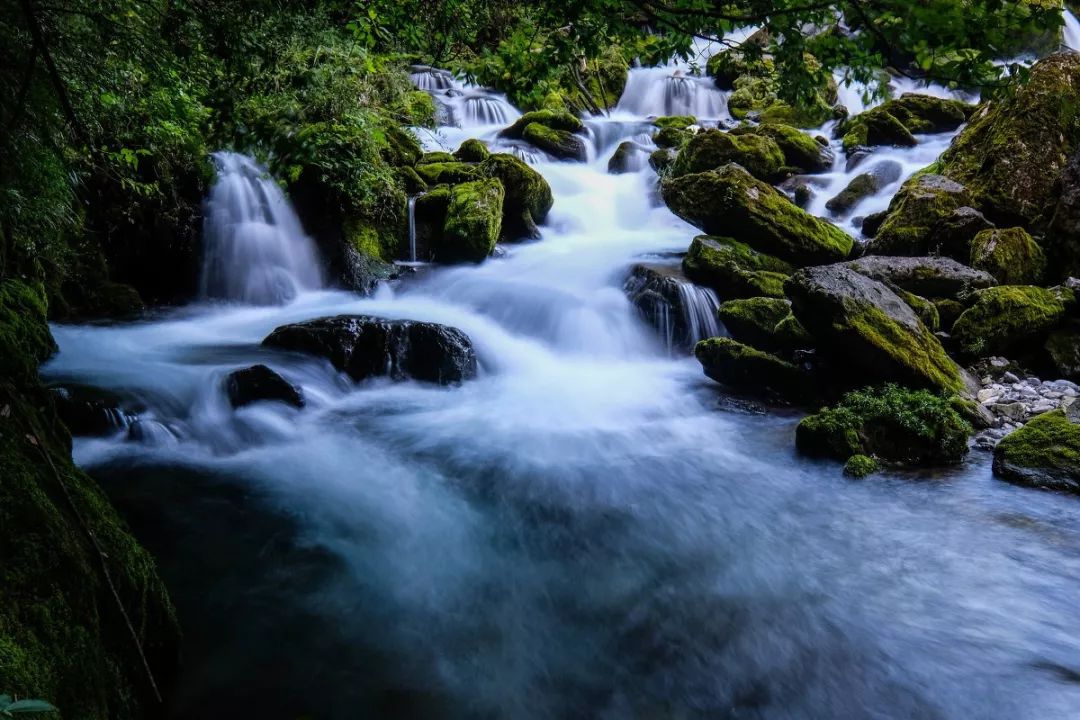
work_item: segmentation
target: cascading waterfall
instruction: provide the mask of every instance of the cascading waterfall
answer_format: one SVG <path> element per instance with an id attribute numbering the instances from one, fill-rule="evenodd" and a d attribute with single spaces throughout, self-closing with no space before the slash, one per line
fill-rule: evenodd
<path id="1" fill-rule="evenodd" d="M 407 204 L 408 228 L 409 261 L 414 263 L 417 261 L 416 230 L 415 205 L 419 196 L 409 196 Z"/>
<path id="2" fill-rule="evenodd" d="M 989 462 L 978 457 L 925 483 L 890 477 L 852 484 L 831 464 L 802 461 L 792 451 L 795 416 L 717 409 L 718 392 L 687 353 L 667 353 L 623 291 L 627 270 L 651 257 L 673 269 L 696 231 L 657 202 L 652 169 L 609 175 L 606 164 L 621 140 L 645 143 L 651 117 L 678 111 L 721 119 L 723 95 L 699 77 L 692 93 L 667 95 L 670 68 L 636 69 L 615 117 L 589 119 L 590 162 L 556 162 L 499 136 L 491 115 L 464 113 L 469 88 L 440 71 L 416 71 L 413 80 L 455 111 L 455 124 L 423 136 L 426 147 L 452 150 L 476 136 L 498 151 L 523 153 L 551 185 L 555 202 L 538 242 L 518 244 L 478 266 L 436 267 L 368 297 L 320 288 L 314 254 L 278 187 L 248 158 L 223 152 L 209 206 L 205 296 L 288 305 L 256 307 L 207 302 L 137 323 L 53 328 L 61 352 L 41 371 L 51 382 L 103 388 L 139 414 L 138 430 L 74 442 L 75 459 L 139 509 L 146 541 L 166 547 L 161 563 L 182 614 L 201 635 L 190 651 L 171 717 L 355 717 L 359 710 L 396 717 L 628 718 L 656 717 L 861 718 L 1073 717 L 1080 697 L 1074 674 L 1080 639 L 1074 624 L 1080 520 L 1073 498 L 1029 492 L 987 481 Z M 320 359 L 269 352 L 258 345 L 276 326 L 334 314 L 363 314 L 446 323 L 470 335 L 482 364 L 479 377 L 453 389 L 377 380 L 354 385 Z M 856 173 L 886 161 L 900 164 L 899 178 L 855 210 L 858 215 L 884 206 L 900 181 L 931 161 L 950 139 L 942 134 L 909 149 L 878 148 L 849 171 L 840 152 L 833 172 L 820 176 L 814 213 Z M 223 387 L 227 372 L 265 362 L 305 394 L 302 410 L 273 401 L 232 408 Z M 716 295 L 683 281 L 676 291 L 692 339 L 717 334 Z"/>
<path id="3" fill-rule="evenodd" d="M 217 152 L 213 157 L 219 175 L 207 199 L 204 228 L 204 260 L 201 289 L 203 297 L 230 300 L 262 305 L 285 303 L 301 292 L 320 288 L 322 279 L 314 244 L 304 233 L 298 217 L 279 186 L 251 157 L 232 152 Z"/>

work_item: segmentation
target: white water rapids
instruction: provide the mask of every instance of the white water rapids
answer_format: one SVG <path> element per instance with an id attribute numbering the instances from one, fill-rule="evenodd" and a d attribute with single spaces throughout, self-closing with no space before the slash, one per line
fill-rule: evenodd
<path id="1" fill-rule="evenodd" d="M 710 108 L 726 121 L 723 93 L 698 82 L 692 95 L 669 92 L 668 70 L 635 69 L 618 114 L 589 121 L 589 163 L 535 162 L 556 197 L 540 241 L 511 247 L 479 266 L 438 268 L 368 299 L 299 281 L 292 301 L 278 305 L 200 303 L 128 325 L 54 327 L 61 352 L 42 371 L 50 381 L 106 388 L 139 415 L 140 431 L 76 442 L 75 458 L 105 482 L 161 559 L 190 641 L 175 717 L 674 718 L 1075 718 L 1080 699 L 1080 632 L 1074 619 L 1080 588 L 1080 512 L 1075 499 L 1015 488 L 991 479 L 985 458 L 977 455 L 963 468 L 933 475 L 879 475 L 858 484 L 842 478 L 837 464 L 802 461 L 792 451 L 794 416 L 752 414 L 724 404 L 693 359 L 671 356 L 622 293 L 629 266 L 685 250 L 696 231 L 657 202 L 652 170 L 610 176 L 606 162 L 621 139 L 633 138 L 648 148 L 648 116 Z M 447 323 L 469 334 L 480 356 L 480 377 L 453 389 L 378 380 L 356 386 L 318 359 L 267 352 L 258 343 L 281 324 L 344 312 Z M 496 131 L 519 114 L 498 96 L 442 77 L 414 79 L 438 95 L 451 126 L 424 138 L 429 147 L 453 148 L 469 136 L 498 145 Z M 228 371 L 265 362 L 303 389 L 308 405 L 300 410 L 266 402 L 232 410 L 221 385 Z M 899 163 L 902 176 L 857 211 L 882 209 L 902 178 L 933 160 L 950 139 L 943 135 L 912 149 L 880 149 L 849 172 L 840 158 L 811 211 L 875 162 Z M 210 294 L 261 302 L 264 298 L 231 292 Z"/>

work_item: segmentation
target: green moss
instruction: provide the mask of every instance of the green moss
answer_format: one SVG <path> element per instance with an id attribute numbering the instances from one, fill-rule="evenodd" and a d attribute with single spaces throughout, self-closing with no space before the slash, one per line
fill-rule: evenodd
<path id="1" fill-rule="evenodd" d="M 778 99 L 777 91 L 778 83 L 774 76 L 765 77 L 754 75 L 744 75 L 733 81 L 734 90 L 729 98 L 729 111 L 733 117 L 740 120 L 749 118 L 755 112 L 761 122 L 786 124 L 798 127 L 819 127 L 832 117 L 832 104 L 828 98 L 835 95 L 835 87 L 825 86 L 817 93 L 800 105 L 792 105 Z"/>
<path id="2" fill-rule="evenodd" d="M 522 138 L 536 147 L 557 158 L 576 160 L 584 160 L 586 156 L 586 150 L 583 141 L 570 131 L 553 128 L 543 124 L 534 122 L 525 127 Z"/>
<path id="3" fill-rule="evenodd" d="M 487 179 L 457 185 L 451 189 L 441 245 L 435 251 L 435 258 L 440 262 L 479 262 L 491 254 L 500 234 L 504 195 L 503 185 L 496 179 Z"/>
<path id="4" fill-rule="evenodd" d="M 857 176 L 839 193 L 826 203 L 826 208 L 833 213 L 842 214 L 850 213 L 862 200 L 875 194 L 879 188 L 877 179 L 872 173 L 864 173 Z"/>
<path id="5" fill-rule="evenodd" d="M 1080 146 L 1080 70 L 1080 55 L 1059 52 L 1042 60 L 1032 67 L 1029 79 L 1001 97 L 983 105 L 941 158 L 943 174 L 965 185 L 972 195 L 977 207 L 1000 224 L 1015 224 L 1039 231 L 1048 224 L 1058 200 L 1058 179 L 1069 158 Z"/>
<path id="6" fill-rule="evenodd" d="M 774 122 L 767 122 L 756 126 L 745 126 L 731 130 L 732 134 L 740 135 L 755 134 L 770 138 L 778 145 L 784 157 L 784 165 L 798 168 L 805 172 L 820 172 L 831 168 L 833 157 L 829 150 L 808 134 L 794 127 Z"/>
<path id="7" fill-rule="evenodd" d="M 481 140 L 474 139 L 465 140 L 454 154 L 455 159 L 465 162 L 482 162 L 487 159 L 490 154 L 487 147 Z"/>
<path id="8" fill-rule="evenodd" d="M 690 132 L 674 127 L 665 127 L 660 129 L 653 135 L 653 139 L 656 145 L 660 148 L 670 148 L 679 149 L 686 145 L 693 136 Z"/>
<path id="9" fill-rule="evenodd" d="M 918 466 L 958 463 L 968 451 L 967 440 L 972 430 L 969 424 L 955 411 L 946 397 L 923 390 L 912 390 L 895 385 L 849 392 L 835 406 L 825 408 L 801 421 L 796 431 L 796 446 L 802 454 L 846 460 L 855 455 L 869 455 Z"/>
<path id="10" fill-rule="evenodd" d="M 672 168 L 673 177 L 713 170 L 732 162 L 739 164 L 757 178 L 764 180 L 775 178 L 785 162 L 785 157 L 776 141 L 766 136 L 749 134 L 739 135 L 712 129 L 695 134 L 680 151 Z"/>
<path id="11" fill-rule="evenodd" d="M 662 197 L 675 214 L 711 234 L 727 235 L 756 249 L 797 265 L 822 264 L 846 259 L 853 245 L 853 239 L 840 229 L 805 212 L 768 184 L 757 180 L 742 168 L 732 164 L 715 171 L 697 173 L 666 179 L 661 184 Z"/>
<path id="12" fill-rule="evenodd" d="M 1000 442 L 995 450 L 993 468 L 996 475 L 1006 480 L 1019 484 L 1080 493 L 1080 426 L 1070 420 L 1063 411 L 1057 410 L 1034 417 L 1021 428 L 1007 436 Z"/>
<path id="13" fill-rule="evenodd" d="M 1076 302 L 1073 292 L 1065 288 L 1045 289 L 1033 286 L 998 286 L 974 292 L 971 306 L 960 315 L 952 329 L 952 336 L 964 354 L 974 357 L 1004 352 L 1021 344 L 1047 334 L 1061 323 Z"/>
<path id="14" fill-rule="evenodd" d="M 838 128 L 838 132 L 842 137 L 844 150 L 850 152 L 858 147 L 883 145 L 912 146 L 918 144 L 913 134 L 920 133 L 944 132 L 955 129 L 965 122 L 970 108 L 962 102 L 923 95 L 911 94 L 890 101 L 844 121 Z"/>
<path id="15" fill-rule="evenodd" d="M 1003 285 L 1017 285 L 1038 284 L 1043 278 L 1046 268 L 1046 259 L 1042 249 L 1024 228 L 1011 228 L 998 230 L 990 229 L 978 233 L 972 241 L 970 263 L 972 267 L 987 271 Z"/>
<path id="16" fill-rule="evenodd" d="M 540 234 L 537 226 L 545 219 L 553 204 L 553 198 L 550 186 L 538 172 L 513 155 L 500 153 L 490 155 L 480 166 L 480 173 L 486 177 L 499 179 L 504 188 L 505 194 L 503 206 L 502 236 L 505 241 L 516 241 L 525 238 L 538 238 Z"/>
<path id="17" fill-rule="evenodd" d="M 971 197 L 963 187 L 945 177 L 937 175 L 923 175 L 907 180 L 890 203 L 887 215 L 870 244 L 873 254 L 888 255 L 919 256 L 943 249 L 951 256 L 953 248 L 937 247 L 938 229 L 944 226 L 957 209 L 971 204 Z M 967 249 L 966 245 L 963 251 L 966 258 Z"/>
<path id="18" fill-rule="evenodd" d="M 940 329 L 949 333 L 955 322 L 966 308 L 961 302 L 950 298 L 936 299 L 933 302 L 938 312 Z"/>
<path id="19" fill-rule="evenodd" d="M 930 330 L 924 326 L 914 331 L 902 326 L 876 307 L 866 306 L 852 313 L 847 319 L 847 329 L 898 366 L 908 369 L 911 381 L 923 381 L 933 387 L 955 392 L 963 392 L 964 384 L 957 366 L 948 356 Z"/>
<path id="20" fill-rule="evenodd" d="M 573 133 L 583 130 L 583 124 L 578 117 L 567 111 L 551 110 L 539 110 L 526 113 L 511 125 L 499 134 L 505 137 L 523 138 L 526 130 L 530 124 L 537 124 L 553 130 L 559 130 Z"/>
<path id="21" fill-rule="evenodd" d="M 460 161 L 453 154 L 443 151 L 436 151 L 424 153 L 417 163 L 417 165 L 454 163 Z"/>
<path id="22" fill-rule="evenodd" d="M 11 279 L 0 282 L 0 377 L 27 382 L 36 378 L 38 366 L 56 351 L 56 346 L 45 322 L 47 311 L 44 289 L 40 284 L 30 284 L 20 280 Z"/>
<path id="23" fill-rule="evenodd" d="M 402 114 L 406 124 L 421 127 L 434 128 L 436 123 L 436 108 L 434 100 L 430 94 L 424 91 L 417 90 L 406 94 L 402 100 Z"/>
<path id="24" fill-rule="evenodd" d="M 718 314 L 721 321 L 734 339 L 765 351 L 787 355 L 798 349 L 812 347 L 812 340 L 790 311 L 790 302 L 784 299 L 769 297 L 754 297 L 727 301 L 721 304 Z"/>
<path id="25" fill-rule="evenodd" d="M 772 397 L 789 402 L 805 400 L 811 388 L 804 373 L 798 367 L 779 358 L 729 338 L 718 337 L 700 341 L 694 351 L 706 375 L 716 381 L 745 392 Z"/>
<path id="26" fill-rule="evenodd" d="M 940 317 L 936 305 L 925 298 L 899 288 L 893 290 L 913 309 L 920 320 L 927 328 L 933 332 L 937 332 L 940 328 Z"/>
<path id="27" fill-rule="evenodd" d="M 880 469 L 877 461 L 871 457 L 859 454 L 851 456 L 844 465 L 843 470 L 843 474 L 848 477 L 859 479 L 863 478 L 875 473 Z"/>
<path id="28" fill-rule="evenodd" d="M 693 116 L 664 116 L 658 118 L 653 121 L 653 125 L 658 128 L 672 128 L 678 130 L 684 130 L 690 126 L 697 124 L 697 119 Z"/>
<path id="29" fill-rule="evenodd" d="M 683 260 L 683 269 L 688 278 L 699 284 L 712 288 L 721 298 L 745 298 L 761 296 L 783 298 L 783 283 L 793 268 L 782 260 L 756 251 L 744 244 L 728 238 L 700 236 L 695 238 Z"/>
<path id="30" fill-rule="evenodd" d="M 480 170 L 474 165 L 456 161 L 451 162 L 433 162 L 417 165 L 415 169 L 419 176 L 429 185 L 447 184 L 454 185 L 478 179 L 482 177 Z"/>

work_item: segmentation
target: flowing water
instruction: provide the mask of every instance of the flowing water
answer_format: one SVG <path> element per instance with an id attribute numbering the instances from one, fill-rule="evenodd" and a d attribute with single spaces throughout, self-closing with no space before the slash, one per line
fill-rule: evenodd
<path id="1" fill-rule="evenodd" d="M 669 112 L 666 75 L 634 69 L 635 116 L 591 121 L 589 163 L 535 162 L 554 190 L 555 204 L 539 242 L 513 246 L 479 266 L 438 268 L 368 298 L 316 287 L 315 265 L 292 268 L 297 295 L 283 305 L 233 291 L 208 293 L 249 303 L 201 303 L 128 325 L 54 327 L 61 352 L 42 371 L 51 382 L 98 386 L 121 398 L 144 430 L 76 442 L 75 458 L 104 482 L 161 561 L 185 626 L 186 662 L 173 702 L 174 717 L 461 718 L 1076 718 L 1080 702 L 1080 505 L 1075 498 L 1016 488 L 993 479 L 983 454 L 955 470 L 844 480 L 836 463 L 807 461 L 794 455 L 794 414 L 757 414 L 723 398 L 690 357 L 672 357 L 621 291 L 633 263 L 685 250 L 695 231 L 658 204 L 651 169 L 611 176 L 606 163 L 620 139 L 642 138 L 647 116 Z M 452 389 L 380 380 L 354 385 L 318 359 L 266 351 L 258 343 L 278 325 L 342 312 L 442 322 L 463 329 L 475 342 L 481 368 L 479 378 Z M 225 373 L 258 362 L 269 364 L 305 391 L 305 409 L 263 403 L 232 410 L 222 389 Z M 480 137 L 505 150 L 493 112 L 453 110 L 458 124 L 424 138 L 431 146 L 455 147 L 465 137 Z M 861 164 L 895 160 L 906 176 L 945 146 L 944 136 L 910 150 L 880 150 Z M 416 81 L 456 103 L 456 80 L 442 75 Z M 702 84 L 702 106 L 723 109 L 723 95 Z M 839 160 L 824 198 L 850 174 Z M 278 253 L 301 256 L 303 233 L 290 233 L 293 244 Z M 887 203 L 888 188 L 864 209 Z"/>

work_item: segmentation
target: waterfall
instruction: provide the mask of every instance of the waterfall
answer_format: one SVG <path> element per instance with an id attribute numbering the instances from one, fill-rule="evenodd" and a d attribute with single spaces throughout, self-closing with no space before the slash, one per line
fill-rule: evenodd
<path id="1" fill-rule="evenodd" d="M 668 66 L 636 68 L 630 70 L 626 88 L 616 107 L 616 112 L 628 115 L 641 116 L 692 115 L 699 119 L 719 120 L 728 118 L 726 93 L 718 89 L 710 78 L 691 75 L 681 68 Z"/>
<path id="2" fill-rule="evenodd" d="M 416 234 L 415 206 L 419 195 L 409 196 L 407 206 L 409 254 L 409 261 L 415 263 L 417 260 Z"/>
<path id="3" fill-rule="evenodd" d="M 300 291 L 320 288 L 323 283 L 313 242 L 304 233 L 295 211 L 277 183 L 251 157 L 231 152 L 217 152 L 213 156 L 217 171 L 217 179 L 206 202 L 204 228 L 204 258 L 201 289 L 202 297 L 232 300 L 261 305 L 282 304 L 294 298 Z"/>
<path id="4" fill-rule="evenodd" d="M 717 295 L 712 289 L 699 286 L 689 282 L 677 284 L 688 343 L 692 347 L 701 340 L 726 334 L 722 330 L 717 314 L 720 303 Z"/>
<path id="5" fill-rule="evenodd" d="M 1072 51 L 1080 52 L 1080 21 L 1073 12 L 1066 7 L 1063 11 L 1064 26 L 1063 35 L 1063 44 Z"/>

